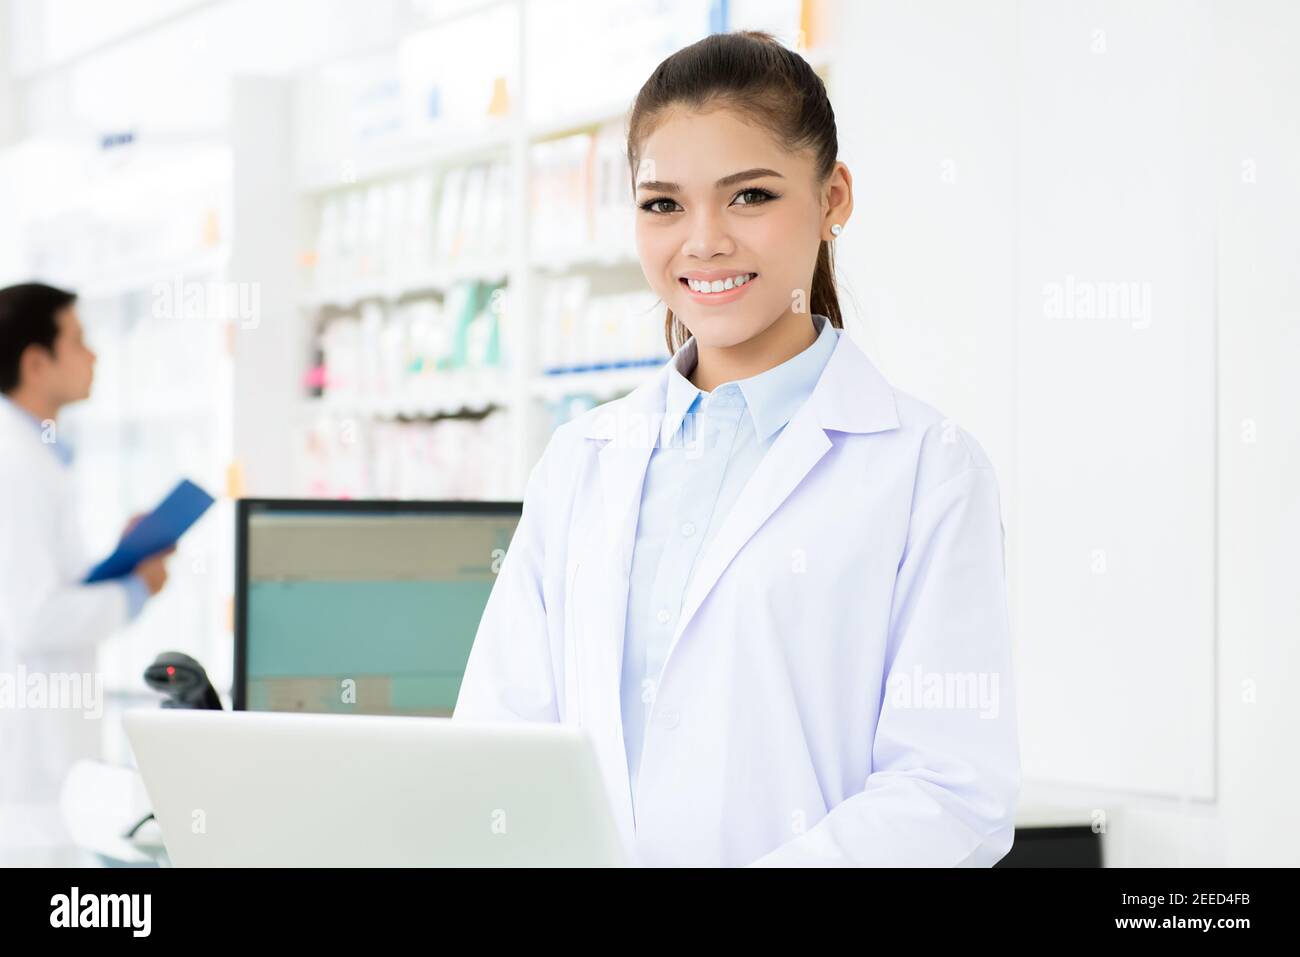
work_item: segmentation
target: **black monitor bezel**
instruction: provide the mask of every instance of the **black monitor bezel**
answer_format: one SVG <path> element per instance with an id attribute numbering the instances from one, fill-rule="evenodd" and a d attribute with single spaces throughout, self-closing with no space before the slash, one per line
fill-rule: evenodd
<path id="1" fill-rule="evenodd" d="M 248 527 L 250 516 L 255 512 L 271 512 L 287 514 L 311 512 L 332 512 L 356 514 L 394 514 L 411 513 L 441 515 L 494 515 L 522 517 L 522 502 L 512 501 L 428 500 L 240 498 L 236 500 L 235 541 L 235 572 L 233 613 L 234 659 L 232 690 L 232 706 L 235 711 L 246 711 L 247 677 L 246 673 L 247 643 Z"/>

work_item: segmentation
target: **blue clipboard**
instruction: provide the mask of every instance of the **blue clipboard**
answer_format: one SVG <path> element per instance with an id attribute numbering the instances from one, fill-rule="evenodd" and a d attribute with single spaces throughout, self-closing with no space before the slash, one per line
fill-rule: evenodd
<path id="1" fill-rule="evenodd" d="M 173 546 L 180 538 L 214 502 L 214 498 L 201 488 L 188 480 L 182 480 L 157 507 L 124 536 L 113 553 L 93 569 L 83 581 L 88 584 L 120 578 L 130 574 L 141 561 Z"/>

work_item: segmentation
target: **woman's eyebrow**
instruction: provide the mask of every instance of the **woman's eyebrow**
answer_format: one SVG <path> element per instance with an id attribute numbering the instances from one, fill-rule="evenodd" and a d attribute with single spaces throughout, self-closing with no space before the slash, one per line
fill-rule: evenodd
<path id="1" fill-rule="evenodd" d="M 727 175 L 715 182 L 715 188 L 720 189 L 744 181 L 764 176 L 783 178 L 779 172 L 766 168 L 755 168 Z M 663 192 L 675 192 L 680 191 L 680 186 L 675 183 L 663 181 L 644 181 L 638 184 L 638 189 L 642 189 Z"/>

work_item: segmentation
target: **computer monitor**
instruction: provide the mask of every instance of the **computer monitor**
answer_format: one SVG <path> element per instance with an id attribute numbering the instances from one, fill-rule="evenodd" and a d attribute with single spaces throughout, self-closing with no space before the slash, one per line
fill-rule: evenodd
<path id="1" fill-rule="evenodd" d="M 237 502 L 235 620 L 234 701 L 235 710 L 445 716 L 452 713 L 475 634 L 497 573 L 522 512 L 519 502 L 453 502 L 244 499 Z"/>

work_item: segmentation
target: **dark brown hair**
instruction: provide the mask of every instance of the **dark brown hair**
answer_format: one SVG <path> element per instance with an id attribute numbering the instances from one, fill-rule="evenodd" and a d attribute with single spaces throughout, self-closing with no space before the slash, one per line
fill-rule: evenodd
<path id="1" fill-rule="evenodd" d="M 52 354 L 59 331 L 58 316 L 62 310 L 77 301 L 74 293 L 39 283 L 27 283 L 0 289 L 0 393 L 10 394 L 20 386 L 21 360 L 27 346 L 36 346 Z"/>
<path id="2" fill-rule="evenodd" d="M 807 147 L 814 152 L 816 173 L 822 181 L 830 175 L 838 159 L 838 140 L 834 114 L 823 82 L 804 57 L 786 48 L 770 34 L 756 30 L 711 35 L 674 53 L 660 64 L 638 93 L 628 119 L 628 158 L 634 191 L 642 144 L 666 110 L 681 105 L 692 109 L 733 108 L 770 130 L 792 153 Z M 830 242 L 821 241 L 810 293 L 810 312 L 827 316 L 834 328 L 843 328 Z M 670 353 L 675 353 L 690 333 L 668 308 L 665 319 L 665 338 Z"/>

